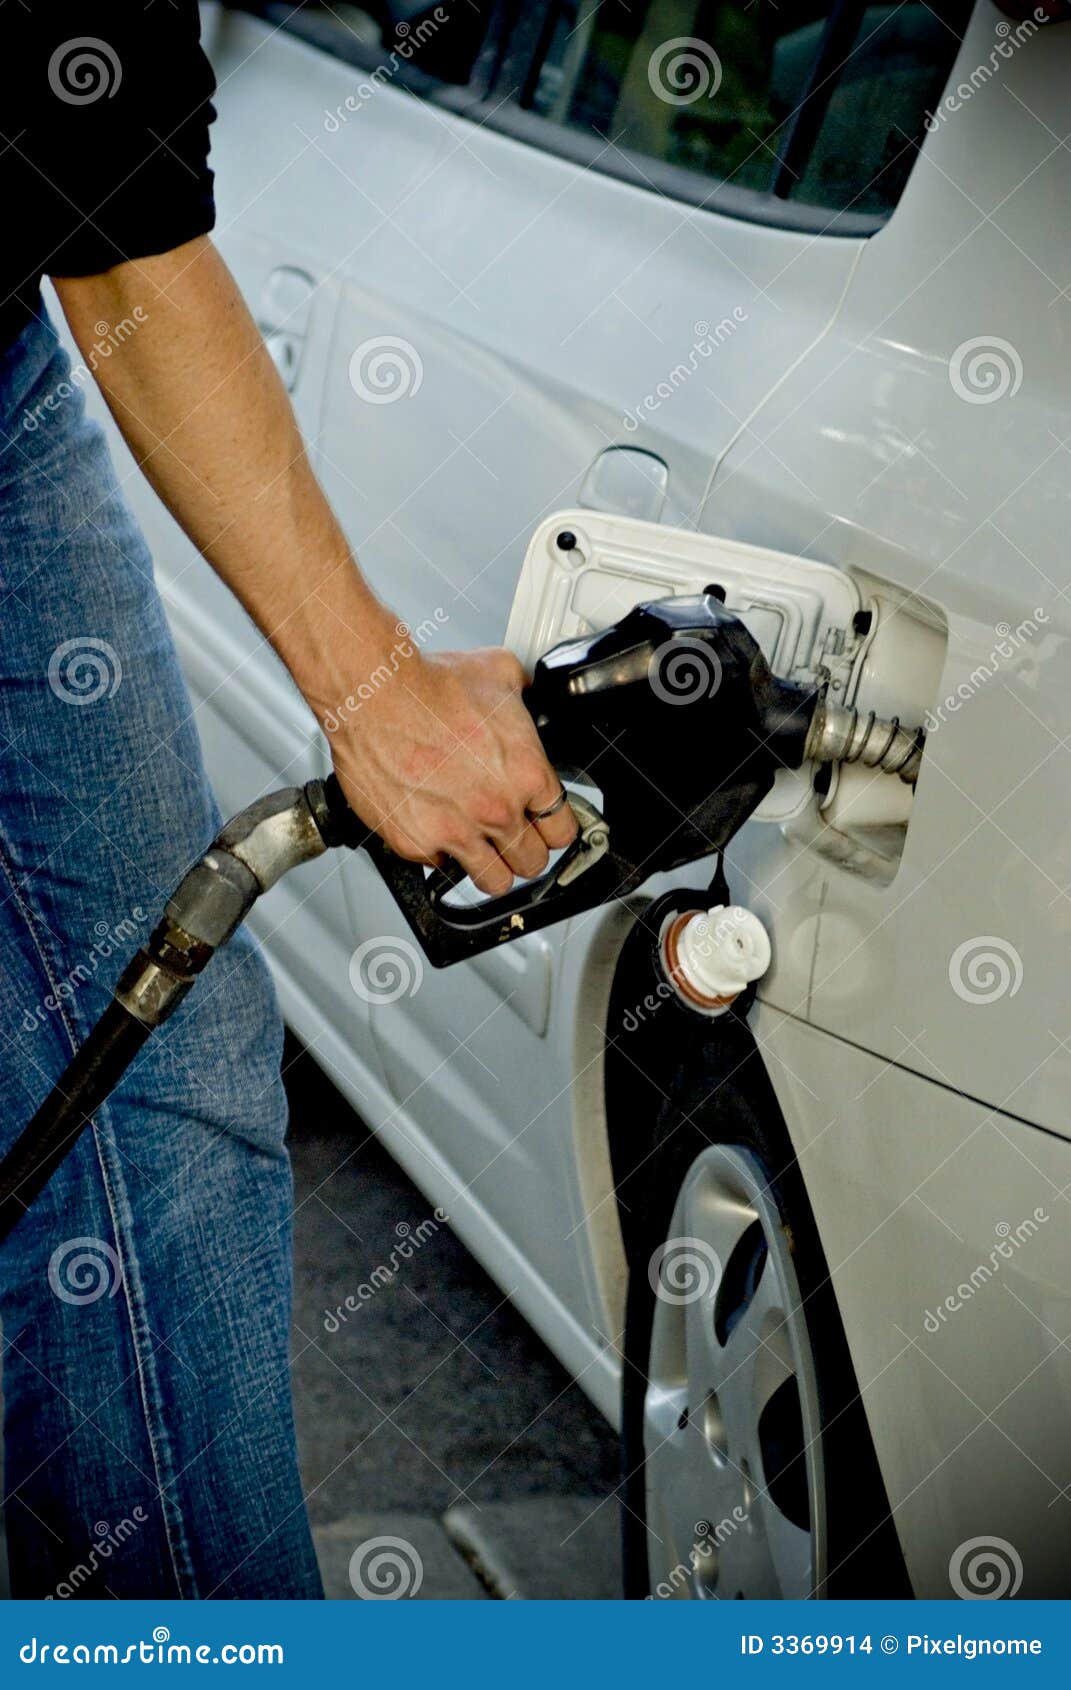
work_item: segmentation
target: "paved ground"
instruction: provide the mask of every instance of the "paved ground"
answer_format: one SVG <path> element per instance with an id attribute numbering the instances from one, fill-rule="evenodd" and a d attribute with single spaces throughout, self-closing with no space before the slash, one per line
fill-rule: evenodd
<path id="1" fill-rule="evenodd" d="M 422 1567 L 421 1595 L 530 1596 L 616 1596 L 616 1444 L 611 1430 L 448 1228 L 435 1223 L 429 1206 L 296 1043 L 287 1052 L 297 1204 L 294 1378 L 302 1468 L 331 1594 L 350 1596 L 348 1562 L 361 1543 L 388 1536 L 417 1546 Z M 406 1261 L 398 1250 L 407 1241 L 413 1253 Z M 387 1551 L 383 1576 L 395 1570 Z"/>

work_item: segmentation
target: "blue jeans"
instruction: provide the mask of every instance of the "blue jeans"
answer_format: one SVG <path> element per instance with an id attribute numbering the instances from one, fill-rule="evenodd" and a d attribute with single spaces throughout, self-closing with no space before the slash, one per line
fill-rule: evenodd
<path id="1" fill-rule="evenodd" d="M 267 970 L 249 938 L 240 933 L 211 966 L 172 1021 L 153 1038 L 0 1253 L 6 1516 L 13 1594 L 28 1597 L 319 1597 L 322 1593 L 298 1479 L 288 1363 L 291 1190 L 280 1067 L 281 1026 Z M 85 418 L 80 389 L 45 319 L 0 353 L 0 1092 L 0 1150 L 13 1140 L 103 1010 L 121 968 L 152 926 L 171 887 L 214 835 L 219 819 L 206 780 L 192 714 L 142 538 L 122 497 L 100 428 Z"/>

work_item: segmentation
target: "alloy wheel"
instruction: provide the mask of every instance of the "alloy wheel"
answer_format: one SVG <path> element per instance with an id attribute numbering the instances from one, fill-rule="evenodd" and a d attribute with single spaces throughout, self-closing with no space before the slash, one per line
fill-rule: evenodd
<path id="1" fill-rule="evenodd" d="M 649 1579 L 654 1595 L 704 1599 L 803 1598 L 822 1594 L 826 1549 L 824 1471 L 815 1367 L 788 1233 L 759 1161 L 745 1149 L 717 1144 L 700 1153 L 688 1171 L 675 1206 L 668 1239 L 649 1263 L 655 1301 L 644 1417 Z"/>

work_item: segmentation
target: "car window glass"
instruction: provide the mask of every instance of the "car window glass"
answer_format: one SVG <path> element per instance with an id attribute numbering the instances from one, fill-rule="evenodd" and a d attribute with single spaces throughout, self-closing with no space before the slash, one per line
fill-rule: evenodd
<path id="1" fill-rule="evenodd" d="M 531 87 L 530 108 L 551 120 L 590 130 L 610 145 L 761 191 L 772 187 L 777 155 L 776 134 L 802 98 L 833 0 L 757 0 L 748 7 L 722 0 L 680 5 L 679 0 L 653 0 L 646 6 L 636 0 L 560 0 L 553 7 L 543 55 Z"/>
<path id="2" fill-rule="evenodd" d="M 911 0 L 907 4 L 866 7 L 839 74 L 831 78 L 825 115 L 798 180 L 789 186 L 789 196 L 807 204 L 887 213 L 897 204 L 923 138 L 926 114 L 939 104 L 970 10 L 969 3 Z"/>
<path id="3" fill-rule="evenodd" d="M 876 6 L 833 0 L 647 0 L 551 0 L 541 43 L 519 104 L 558 125 L 587 132 L 603 151 L 592 159 L 607 168 L 620 153 L 686 169 L 720 183 L 818 207 L 887 216 L 899 198 L 923 140 L 926 112 L 939 102 L 970 14 L 972 0 L 900 0 Z"/>

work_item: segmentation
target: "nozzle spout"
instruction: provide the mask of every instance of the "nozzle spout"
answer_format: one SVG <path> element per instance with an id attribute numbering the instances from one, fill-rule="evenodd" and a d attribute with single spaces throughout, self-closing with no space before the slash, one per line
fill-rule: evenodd
<path id="1" fill-rule="evenodd" d="M 870 712 L 866 714 L 831 701 L 827 694 L 823 694 L 812 717 L 805 744 L 805 759 L 823 763 L 861 763 L 865 766 L 896 774 L 908 785 L 916 783 L 924 747 L 924 734 L 921 728 L 912 732 L 902 727 L 898 718 L 883 719 Z"/>

